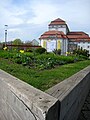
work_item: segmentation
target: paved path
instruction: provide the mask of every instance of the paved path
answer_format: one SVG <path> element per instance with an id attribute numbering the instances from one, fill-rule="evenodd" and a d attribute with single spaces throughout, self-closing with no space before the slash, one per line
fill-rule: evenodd
<path id="1" fill-rule="evenodd" d="M 78 120 L 90 120 L 90 90 L 89 93 L 82 108 L 81 112 L 79 116 Z"/>

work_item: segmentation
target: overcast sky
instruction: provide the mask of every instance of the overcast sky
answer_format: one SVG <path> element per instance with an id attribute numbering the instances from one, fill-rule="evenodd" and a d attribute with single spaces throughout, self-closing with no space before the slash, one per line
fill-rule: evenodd
<path id="1" fill-rule="evenodd" d="M 24 41 L 32 40 L 34 39 L 38 40 L 38 39 L 42 33 L 48 30 L 48 25 L 50 22 L 51 21 L 58 18 L 65 20 L 68 25 L 70 30 L 73 31 L 82 31 L 87 32 L 90 36 L 90 0 L 1 0 L 0 3 L 0 41 L 4 41 L 4 34 L 5 26 L 3 25 L 8 25 L 8 41 L 15 40 L 13 39 L 19 38 Z"/>

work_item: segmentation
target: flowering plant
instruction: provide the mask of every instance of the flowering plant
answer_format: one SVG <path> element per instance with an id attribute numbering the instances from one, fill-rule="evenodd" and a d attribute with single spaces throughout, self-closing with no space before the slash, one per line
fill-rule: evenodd
<path id="1" fill-rule="evenodd" d="M 7 47 L 2 48 L 5 50 L 7 50 Z"/>
<path id="2" fill-rule="evenodd" d="M 20 50 L 20 53 L 24 53 L 24 50 Z"/>

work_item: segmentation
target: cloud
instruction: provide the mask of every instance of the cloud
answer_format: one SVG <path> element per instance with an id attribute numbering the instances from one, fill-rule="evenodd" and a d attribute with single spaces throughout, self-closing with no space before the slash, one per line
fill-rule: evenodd
<path id="1" fill-rule="evenodd" d="M 0 17 L 1 15 L 0 22 L 0 31 L 1 35 L 0 36 L 0 40 L 4 39 L 4 25 L 7 24 L 8 24 L 8 38 L 9 40 L 13 40 L 13 38 L 20 38 L 25 41 L 26 40 L 31 40 L 35 38 L 38 39 L 41 34 L 45 31 L 47 30 L 48 25 L 50 22 L 50 21 L 55 19 L 59 17 L 67 22 L 71 30 L 81 30 L 90 33 L 90 15 L 89 17 L 90 10 L 89 6 L 90 2 L 90 0 L 61 0 L 39 0 L 27 0 L 29 1 L 23 0 L 4 0 L 0 2 Z"/>
<path id="2" fill-rule="evenodd" d="M 13 10 L 8 9 L 8 7 L 12 8 L 11 7 L 10 5 L 5 6 L 5 7 L 0 5 L 0 13 L 1 19 L 0 20 L 0 24 L 19 24 L 23 22 L 23 20 L 16 16 L 19 14 L 20 14 L 15 7 L 14 9 L 13 7 Z M 15 12 L 14 13 L 14 11 L 15 11 Z"/>
<path id="3" fill-rule="evenodd" d="M 52 19 L 56 17 L 57 17 L 57 10 L 58 10 L 56 6 L 53 5 L 48 3 L 47 1 L 45 2 L 40 2 L 39 0 L 39 3 L 34 2 L 31 7 L 35 16 L 31 19 L 27 21 L 29 22 L 28 23 L 40 24 L 44 23 L 48 21 L 50 21 L 50 19 Z"/>
<path id="4" fill-rule="evenodd" d="M 55 17 L 62 17 L 68 19 L 68 20 L 77 22 L 81 23 L 85 23 L 86 20 L 86 22 L 90 19 L 89 14 L 90 11 L 89 4 L 90 3 L 89 0 L 78 0 L 80 1 L 76 0 L 75 1 L 71 0 L 67 0 L 69 1 L 64 0 L 62 3 L 60 0 L 54 0 L 56 1 L 52 0 L 53 1 L 49 0 L 49 3 L 47 0 L 42 2 L 41 1 L 41 0 L 38 1 L 38 3 L 34 0 L 34 2 L 32 4 L 32 8 L 35 15 L 35 17 L 31 20 L 30 21 L 30 22 L 37 23 L 41 22 L 42 23 L 54 18 L 55 20 Z"/>
<path id="5" fill-rule="evenodd" d="M 45 25 L 41 24 L 40 25 L 36 24 L 25 24 L 27 23 L 24 24 L 20 25 L 22 24 L 15 26 L 17 25 L 11 26 L 9 26 L 8 31 L 8 41 L 12 41 L 17 38 L 21 39 L 23 41 L 30 41 L 37 38 L 37 41 L 40 36 L 41 33 L 42 35 L 42 32 L 46 31 L 47 27 L 46 29 L 46 23 Z"/>

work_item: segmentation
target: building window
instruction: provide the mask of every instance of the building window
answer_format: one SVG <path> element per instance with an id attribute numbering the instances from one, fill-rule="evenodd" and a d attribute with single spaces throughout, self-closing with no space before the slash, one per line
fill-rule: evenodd
<path id="1" fill-rule="evenodd" d="M 46 48 L 46 41 L 43 41 L 43 47 Z"/>
<path id="2" fill-rule="evenodd" d="M 57 49 L 60 49 L 60 41 L 58 41 L 57 45 Z"/>
<path id="3" fill-rule="evenodd" d="M 87 46 L 87 48 L 90 48 L 90 46 Z"/>

